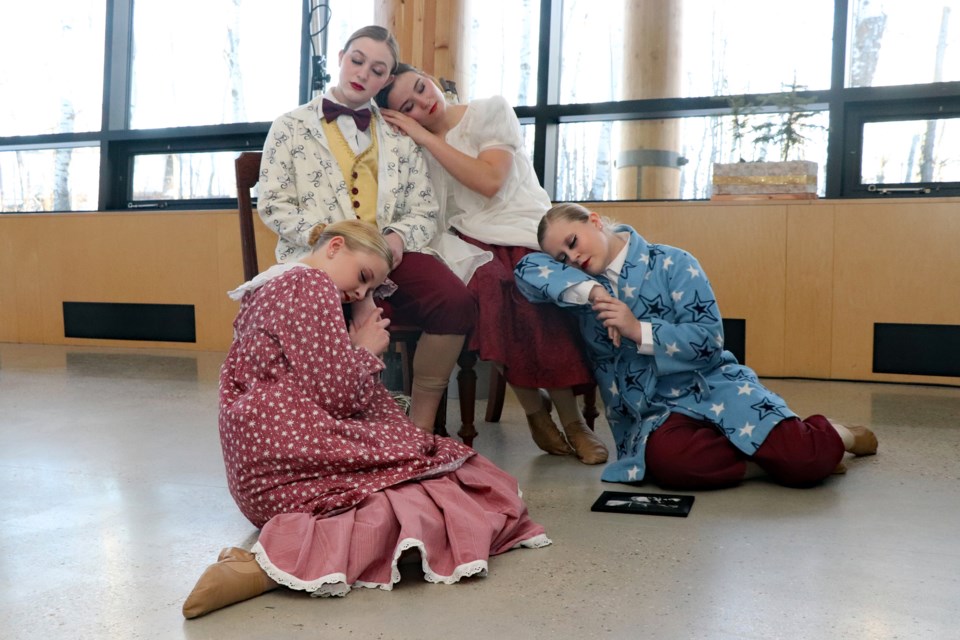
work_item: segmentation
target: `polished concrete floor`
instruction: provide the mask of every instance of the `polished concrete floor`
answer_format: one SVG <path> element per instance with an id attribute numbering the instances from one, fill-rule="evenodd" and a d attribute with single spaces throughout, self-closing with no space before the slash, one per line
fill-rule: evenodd
<path id="1" fill-rule="evenodd" d="M 849 461 L 849 472 L 810 490 L 790 490 L 756 479 L 731 490 L 700 492 L 688 519 L 591 513 L 589 507 L 602 490 L 639 490 L 599 482 L 600 469 L 540 454 L 529 439 L 519 406 L 509 400 L 501 424 L 480 423 L 476 448 L 519 478 L 533 518 L 544 524 L 555 545 L 539 550 L 516 550 L 491 560 L 489 576 L 450 586 L 426 584 L 409 568 L 394 591 L 358 590 L 341 599 L 313 599 L 295 591 L 277 591 L 192 621 L 184 621 L 179 609 L 198 576 L 223 545 L 251 545 L 257 531 L 240 515 L 227 492 L 217 433 L 217 373 L 223 354 L 0 344 L 0 512 L 3 552 L 0 556 L 0 638 L 107 638 L 349 638 L 364 639 L 499 638 L 760 638 L 959 638 L 960 629 L 960 388 L 786 380 L 767 381 L 802 414 L 820 412 L 841 420 L 872 425 L 880 440 L 880 455 Z"/>

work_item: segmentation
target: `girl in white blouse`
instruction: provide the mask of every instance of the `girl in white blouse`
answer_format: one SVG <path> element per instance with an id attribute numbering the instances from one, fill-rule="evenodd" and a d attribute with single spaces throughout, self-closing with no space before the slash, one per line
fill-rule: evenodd
<path id="1" fill-rule="evenodd" d="M 594 381 L 583 355 L 582 341 L 570 318 L 546 305 L 533 305 L 520 295 L 513 278 L 514 265 L 526 254 L 539 249 L 536 232 L 539 221 L 551 205 L 524 151 L 519 122 L 511 106 L 500 96 L 473 101 L 466 105 L 448 104 L 436 81 L 408 64 L 399 64 L 394 79 L 377 96 L 384 120 L 409 136 L 426 151 L 440 211 L 440 231 L 427 247 L 443 260 L 477 298 L 480 313 L 469 345 L 480 352 L 480 358 L 497 363 L 523 406 L 535 443 L 549 454 L 564 455 L 573 452 L 586 464 L 600 464 L 608 459 L 605 446 L 586 425 L 571 388 Z M 561 433 L 550 414 L 554 405 L 563 428 Z"/>

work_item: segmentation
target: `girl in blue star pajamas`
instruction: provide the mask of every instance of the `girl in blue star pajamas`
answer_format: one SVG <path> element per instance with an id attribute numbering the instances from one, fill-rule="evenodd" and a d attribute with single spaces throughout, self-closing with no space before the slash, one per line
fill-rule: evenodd
<path id="1" fill-rule="evenodd" d="M 817 414 L 801 420 L 780 397 L 762 385 L 754 372 L 723 348 L 722 322 L 715 296 L 696 258 L 682 249 L 648 242 L 627 225 L 613 225 L 577 204 L 560 204 L 549 210 L 540 223 L 538 237 L 543 252 L 525 256 L 514 270 L 518 287 L 531 302 L 550 302 L 571 310 L 578 318 L 617 447 L 617 460 L 603 469 L 602 480 L 612 482 L 653 481 L 666 488 L 702 489 L 732 486 L 743 480 L 752 462 L 774 480 L 788 486 L 809 486 L 842 469 L 844 451 L 859 455 L 875 454 L 878 440 L 866 427 L 845 427 Z"/>

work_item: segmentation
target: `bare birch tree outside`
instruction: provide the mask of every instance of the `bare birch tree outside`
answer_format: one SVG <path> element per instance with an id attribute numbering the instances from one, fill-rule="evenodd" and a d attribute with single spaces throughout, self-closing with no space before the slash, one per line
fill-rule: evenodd
<path id="1" fill-rule="evenodd" d="M 301 3 L 249 0 L 135 0 L 132 19 L 128 128 L 144 131 L 270 121 L 296 105 L 300 63 Z M 106 10 L 102 0 L 50 0 L 44 3 L 20 3 L 16 19 L 0 21 L 0 56 L 9 61 L 0 74 L 0 95 L 20 97 L 0 102 L 0 137 L 64 134 L 70 142 L 0 147 L 0 212 L 95 210 L 98 206 L 100 139 L 68 139 L 73 134 L 101 131 Z M 790 27 L 766 26 L 780 0 L 670 0 L 682 4 L 680 88 L 675 98 L 732 96 L 777 93 L 790 78 L 813 92 L 830 90 L 834 0 L 809 0 L 802 11 L 790 11 Z M 955 46 L 960 0 L 849 0 L 845 81 L 846 87 L 885 87 L 960 81 L 960 47 Z M 502 94 L 514 106 L 536 106 L 541 0 L 467 0 L 469 74 L 464 100 Z M 624 27 L 644 0 L 553 0 L 552 10 L 561 12 L 559 59 L 559 105 L 604 103 L 646 98 L 624 95 L 625 59 Z M 913 118 L 867 120 L 863 127 L 861 181 L 873 183 L 960 181 L 960 118 L 926 114 Z M 557 125 L 556 184 L 546 186 L 558 200 L 606 200 L 618 198 L 614 183 L 627 124 L 620 120 L 571 121 Z M 149 201 L 234 197 L 233 152 L 154 152 L 133 155 L 132 200 Z M 712 162 L 750 156 L 731 132 L 732 117 L 697 114 L 658 121 L 680 131 L 674 152 L 686 162 L 679 166 L 679 199 L 708 198 Z M 333 67 L 343 39 L 355 28 L 372 22 L 374 0 L 331 0 L 330 47 L 325 54 Z M 826 167 L 826 129 L 807 143 L 804 156 Z M 777 149 L 754 147 L 753 156 L 774 155 Z M 813 120 L 825 128 L 830 114 L 821 110 Z M 531 153 L 533 128 L 524 126 L 524 138 Z M 761 125 L 770 114 L 757 116 L 752 125 Z"/>
<path id="2" fill-rule="evenodd" d="M 270 3 L 259 0 L 207 0 L 201 4 L 189 0 L 139 0 L 134 4 L 132 80 L 130 123 L 137 129 L 225 124 L 271 120 L 295 106 L 299 76 L 300 3 Z M 234 152 L 181 152 L 137 155 L 134 159 L 132 197 L 133 201 L 184 200 L 235 197 Z M 195 20 L 177 22 L 176 29 L 158 29 L 156 25 L 168 23 L 175 15 L 192 15 Z"/>
<path id="3" fill-rule="evenodd" d="M 5 99 L 0 102 L 0 136 L 66 134 L 93 131 L 100 128 L 103 65 L 104 3 L 97 0 L 79 0 L 69 3 L 23 3 L 17 7 L 16 18 L 0 20 L 0 55 L 5 62 L 0 73 L 0 93 Z M 0 212 L 68 211 L 96 208 L 99 156 L 94 145 L 88 143 L 7 150 L 0 148 Z"/>
<path id="4" fill-rule="evenodd" d="M 848 86 L 865 87 L 918 83 L 956 81 L 960 75 L 960 49 L 951 45 L 957 38 L 957 30 L 950 20 L 960 8 L 958 0 L 944 0 L 921 3 L 894 2 L 875 0 L 858 0 L 851 5 L 851 48 L 848 54 Z M 862 183 L 903 184 L 959 181 L 960 174 L 960 118 L 946 117 L 869 122 L 864 125 L 861 173 Z M 922 30 L 910 29 L 911 25 L 922 25 Z"/>

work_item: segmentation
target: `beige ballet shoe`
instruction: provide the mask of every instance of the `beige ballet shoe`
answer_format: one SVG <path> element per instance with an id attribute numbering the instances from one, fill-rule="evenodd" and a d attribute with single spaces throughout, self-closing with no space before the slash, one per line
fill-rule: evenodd
<path id="1" fill-rule="evenodd" d="M 863 456 L 876 455 L 878 448 L 878 439 L 871 430 L 864 426 L 847 426 L 846 428 L 854 435 L 854 443 L 848 451 L 856 456 Z"/>
<path id="2" fill-rule="evenodd" d="M 832 470 L 832 475 L 842 475 L 847 473 L 847 468 L 844 462 L 840 461 L 837 465 L 833 471 Z"/>
<path id="3" fill-rule="evenodd" d="M 583 421 L 577 420 L 563 426 L 567 441 L 573 448 L 579 460 L 585 464 L 591 465 L 605 463 L 608 458 L 608 450 L 595 434 L 591 431 Z"/>
<path id="4" fill-rule="evenodd" d="M 192 619 L 232 604 L 246 600 L 278 587 L 277 583 L 270 579 L 257 562 L 253 553 L 236 547 L 222 550 L 218 562 L 209 566 L 203 573 L 183 605 L 182 611 L 185 618 Z"/>
<path id="5" fill-rule="evenodd" d="M 541 397 L 543 404 L 543 409 L 533 414 L 526 415 L 527 422 L 534 442 L 540 449 L 552 455 L 571 455 L 573 451 L 564 438 L 550 414 L 552 406 L 548 396 L 541 390 Z"/>

